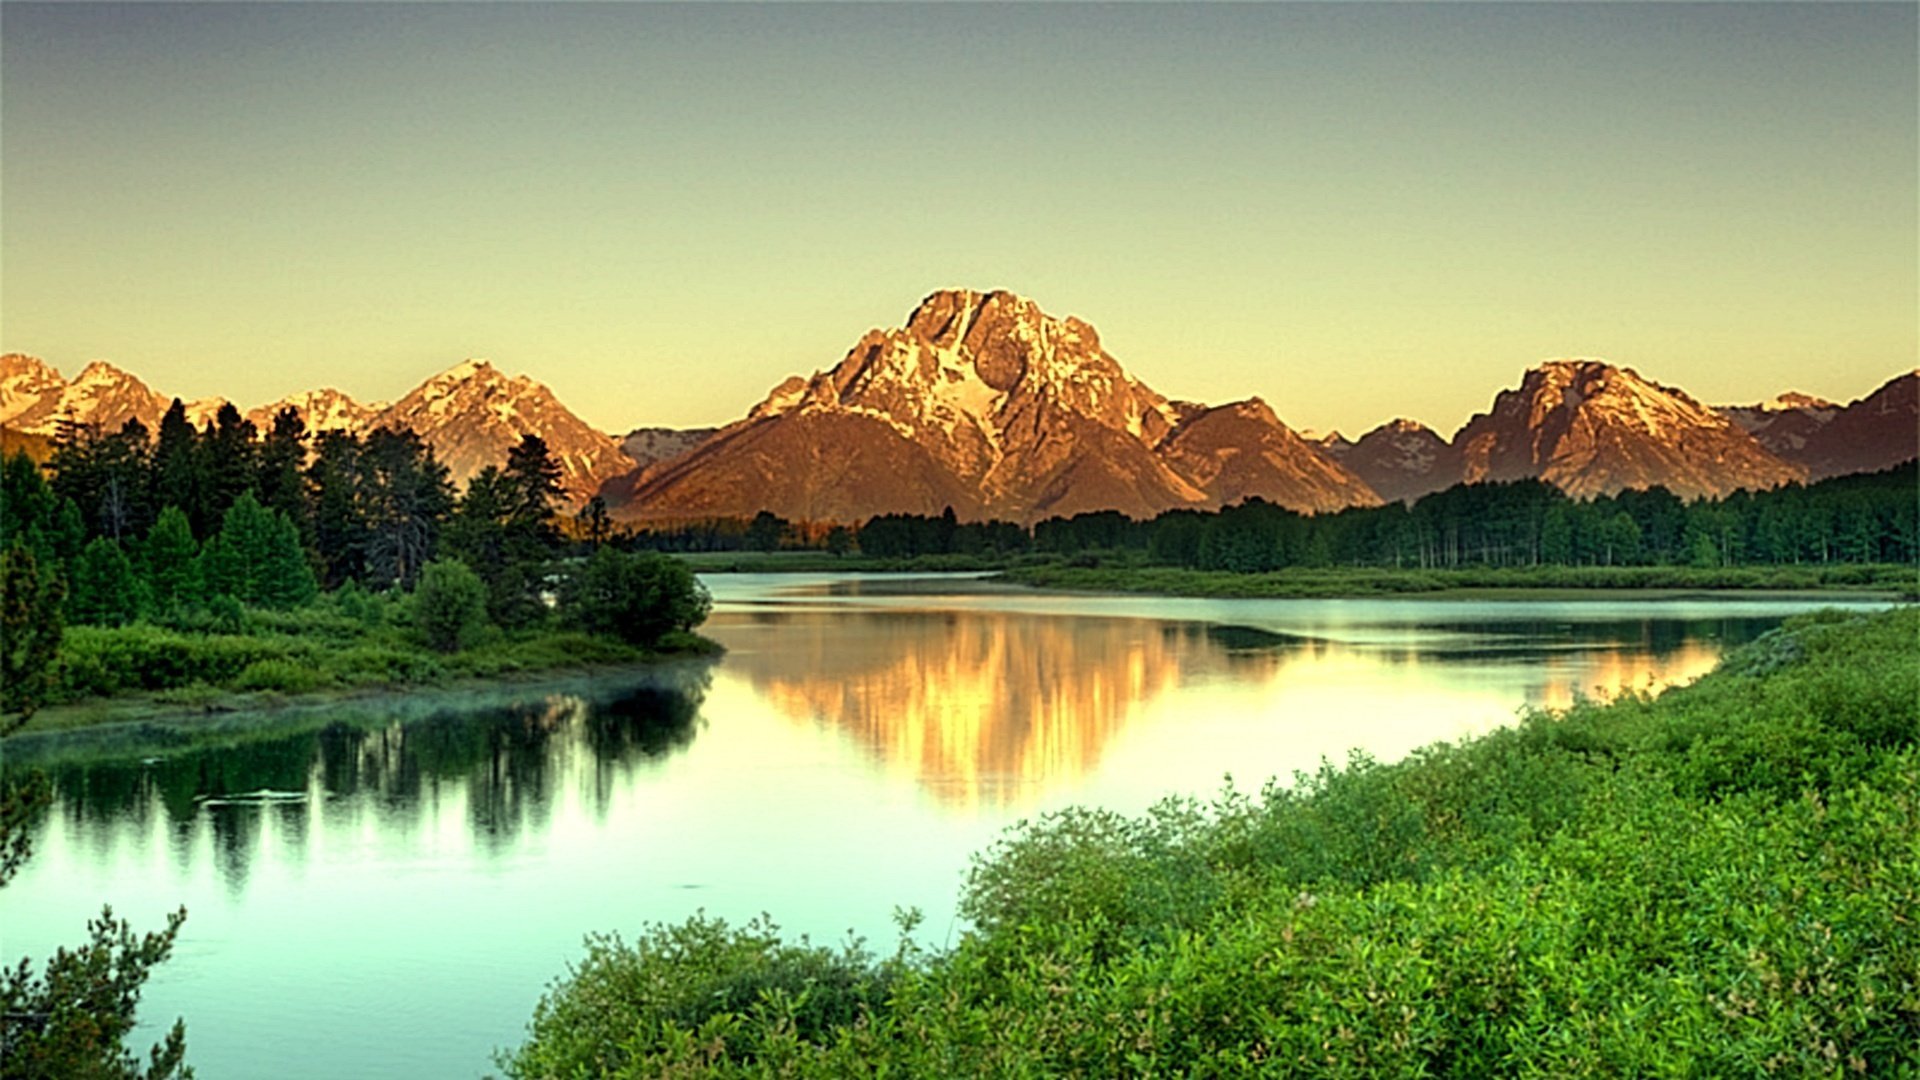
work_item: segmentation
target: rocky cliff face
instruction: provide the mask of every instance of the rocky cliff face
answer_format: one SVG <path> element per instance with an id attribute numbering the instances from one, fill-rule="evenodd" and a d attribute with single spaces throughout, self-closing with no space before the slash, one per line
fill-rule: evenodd
<path id="1" fill-rule="evenodd" d="M 1467 483 L 1539 477 L 1580 498 L 1632 488 L 1664 487 L 1684 497 L 1719 496 L 1739 488 L 1764 489 L 1807 478 L 1806 468 L 1781 460 L 1721 413 L 1702 405 L 1684 393 L 1641 378 L 1637 373 L 1598 360 L 1552 360 L 1527 372 L 1520 387 L 1498 393 L 1491 412 L 1473 417 L 1452 440 L 1462 459 L 1462 477 Z"/>
<path id="2" fill-rule="evenodd" d="M 622 452 L 641 470 L 671 461 L 692 450 L 717 432 L 717 428 L 678 429 L 661 427 L 636 428 L 621 439 Z"/>
<path id="3" fill-rule="evenodd" d="M 245 415 L 263 434 L 271 429 L 275 416 L 284 408 L 292 408 L 303 422 L 309 435 L 330 431 L 366 432 L 376 426 L 378 418 L 389 406 L 385 403 L 362 404 L 346 394 L 332 388 L 322 388 L 293 394 L 274 402 L 247 411 Z"/>
<path id="4" fill-rule="evenodd" d="M 1409 500 L 1459 484 L 1462 476 L 1461 455 L 1447 440 L 1417 421 L 1402 418 L 1381 425 L 1350 444 L 1340 438 L 1329 450 L 1388 502 Z"/>
<path id="5" fill-rule="evenodd" d="M 590 427 L 562 405 L 546 386 L 524 376 L 508 377 L 484 360 L 468 360 L 431 378 L 373 417 L 372 425 L 411 429 L 431 446 L 459 484 L 489 465 L 504 465 L 509 451 L 527 434 L 539 435 L 560 465 L 568 505 L 578 507 L 609 481 L 632 471 L 633 465 L 613 438 Z"/>
<path id="6" fill-rule="evenodd" d="M 107 431 L 116 431 L 130 419 L 138 419 L 152 431 L 170 403 L 138 378 L 106 362 L 96 360 L 86 365 L 72 381 L 65 380 L 58 371 L 29 355 L 11 353 L 0 357 L 0 425 L 29 434 L 52 436 L 63 419 L 85 424 L 94 424 Z"/>
<path id="7" fill-rule="evenodd" d="M 1029 299 L 1005 292 L 946 290 L 929 295 L 898 329 L 869 331 L 833 369 L 781 383 L 744 418 L 637 484 L 627 514 L 655 518 L 742 515 L 766 508 L 787 517 L 855 520 L 886 512 L 938 513 L 950 505 L 962 519 L 998 518 L 1025 521 L 1107 508 L 1145 517 L 1171 507 L 1218 505 L 1230 492 L 1270 492 L 1305 510 L 1373 502 L 1366 487 L 1301 442 L 1261 405 L 1240 418 L 1212 417 L 1203 407 L 1175 404 L 1133 378 L 1102 348 L 1095 328 L 1076 318 L 1050 317 Z M 1216 433 L 1230 425 L 1259 430 L 1229 469 Z"/>
<path id="8" fill-rule="evenodd" d="M 1255 497 L 1298 510 L 1329 513 L 1349 506 L 1377 504 L 1376 491 L 1345 463 L 1323 451 L 1284 425 L 1266 403 L 1257 398 L 1201 411 L 1180 423 L 1163 446 L 1166 459 L 1207 494 L 1206 504 L 1211 507 L 1230 505 Z"/>
<path id="9" fill-rule="evenodd" d="M 1792 392 L 1755 406 L 1725 407 L 1721 411 L 1779 457 L 1807 468 L 1810 480 L 1885 469 L 1920 456 L 1920 370 L 1899 375 L 1865 397 L 1843 406 Z"/>

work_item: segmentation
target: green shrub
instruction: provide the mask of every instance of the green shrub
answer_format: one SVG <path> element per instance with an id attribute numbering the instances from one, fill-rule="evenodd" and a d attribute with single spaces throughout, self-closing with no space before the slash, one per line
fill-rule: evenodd
<path id="1" fill-rule="evenodd" d="M 609 635 L 634 644 L 652 645 L 671 632 L 690 630 L 705 620 L 711 604 L 707 591 L 684 562 L 655 553 L 629 553 L 603 546 L 581 565 L 574 568 L 561 594 L 561 612 L 569 625 L 588 633 Z"/>
<path id="2" fill-rule="evenodd" d="M 653 1054 L 689 1050 L 683 1038 L 694 1031 L 714 1044 L 707 1049 L 743 1062 L 755 1061 L 775 1031 L 793 1040 L 819 1039 L 860 1019 L 885 1001 L 894 974 L 890 965 L 879 965 L 856 941 L 839 950 L 781 942 L 777 928 L 763 918 L 734 929 L 722 920 L 696 917 L 680 925 L 653 927 L 631 945 L 616 936 L 590 936 L 585 961 L 573 968 L 566 983 L 541 999 L 532 1021 L 533 1041 L 499 1063 L 515 1076 L 611 1075 L 642 1068 Z"/>
<path id="3" fill-rule="evenodd" d="M 322 672 L 308 665 L 277 658 L 254 660 L 233 679 L 233 688 L 246 691 L 266 690 L 287 693 L 306 693 L 320 688 L 328 682 Z"/>
<path id="4" fill-rule="evenodd" d="M 474 645 L 490 626 L 487 617 L 487 588 L 479 577 L 458 559 L 440 559 L 425 565 L 412 595 L 410 606 L 414 628 L 428 647 L 444 653 L 456 652 Z"/>

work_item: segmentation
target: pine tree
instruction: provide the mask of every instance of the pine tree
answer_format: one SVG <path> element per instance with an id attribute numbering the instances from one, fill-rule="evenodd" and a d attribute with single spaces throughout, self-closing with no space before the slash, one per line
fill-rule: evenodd
<path id="1" fill-rule="evenodd" d="M 518 445 L 510 449 L 504 474 L 513 492 L 513 504 L 509 519 L 526 540 L 550 552 L 558 544 L 558 533 L 554 526 L 555 506 L 562 494 L 560 465 L 552 456 L 544 440 L 536 435 L 526 434 Z"/>
<path id="2" fill-rule="evenodd" d="M 283 610 L 306 603 L 317 594 L 317 587 L 300 545 L 297 528 L 282 514 L 264 509 L 250 491 L 243 492 L 224 516 L 222 527 L 203 549 L 199 569 L 208 596 L 227 595 L 247 604 Z"/>
<path id="3" fill-rule="evenodd" d="M 428 446 L 413 431 L 382 428 L 369 434 L 361 454 L 362 493 L 368 531 L 366 561 L 369 580 L 384 586 L 410 586 L 436 550 L 440 529 L 455 504 L 447 468 L 439 463 Z"/>
<path id="4" fill-rule="evenodd" d="M 366 556 L 371 536 L 363 493 L 363 443 L 357 435 L 342 431 L 328 431 L 317 437 L 314 455 L 305 475 L 313 546 L 319 560 L 325 585 L 332 587 L 366 578 Z"/>
<path id="5" fill-rule="evenodd" d="M 101 482 L 97 519 L 101 533 L 117 540 L 129 539 L 148 529 L 155 517 L 151 499 L 151 449 L 148 430 L 137 418 L 130 418 L 117 433 L 102 440 L 97 450 L 97 461 Z"/>
<path id="6" fill-rule="evenodd" d="M 163 614 L 190 606 L 200 599 L 200 583 L 197 563 L 198 552 L 186 514 L 178 506 L 164 509 L 148 533 L 144 546 L 145 567 L 155 609 Z"/>
<path id="7" fill-rule="evenodd" d="M 39 467 L 23 452 L 15 452 L 0 460 L 0 549 L 19 543 L 29 547 L 43 567 L 58 560 L 55 546 L 61 511 L 61 500 L 47 483 Z"/>
<path id="8" fill-rule="evenodd" d="M 205 539 L 217 528 L 219 517 L 211 511 L 205 496 L 208 484 L 198 447 L 199 437 L 186 417 L 183 403 L 175 397 L 161 420 L 151 460 L 151 504 L 159 510 L 172 505 L 187 512 L 195 537 Z"/>
<path id="9" fill-rule="evenodd" d="M 51 684 L 51 671 L 63 634 L 65 589 L 50 568 L 43 566 L 26 544 L 16 541 L 0 551 L 0 713 L 30 714 L 41 704 Z"/>
<path id="10" fill-rule="evenodd" d="M 86 624 L 117 626 L 139 619 L 145 605 L 145 587 L 119 542 L 106 537 L 97 537 L 88 544 L 71 572 L 71 593 L 68 599 L 68 612 L 73 622 Z"/>
<path id="11" fill-rule="evenodd" d="M 232 403 L 224 403 L 217 412 L 214 423 L 200 440 L 199 453 L 206 482 L 204 493 L 210 517 L 221 517 L 242 495 L 254 492 L 257 479 L 257 430 L 251 422 L 244 419 Z"/>
<path id="12" fill-rule="evenodd" d="M 305 485 L 302 471 L 306 463 L 306 425 L 293 407 L 285 407 L 275 414 L 271 427 L 259 451 L 259 471 L 256 485 L 260 503 L 269 509 L 282 513 L 302 528 L 303 537 L 310 532 Z"/>

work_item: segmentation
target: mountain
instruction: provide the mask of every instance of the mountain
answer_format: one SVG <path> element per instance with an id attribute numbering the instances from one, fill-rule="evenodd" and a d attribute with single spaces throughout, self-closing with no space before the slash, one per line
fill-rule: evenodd
<path id="1" fill-rule="evenodd" d="M 99 359 L 86 365 L 72 381 L 65 380 L 58 371 L 37 359 L 17 352 L 0 356 L 0 425 L 29 434 L 51 436 L 63 419 L 99 425 L 103 430 L 116 431 L 129 419 L 138 419 L 152 431 L 170 402 L 135 376 Z"/>
<path id="2" fill-rule="evenodd" d="M 1177 469 L 1207 492 L 1209 506 L 1232 505 L 1252 496 L 1298 510 L 1329 512 L 1355 505 L 1376 505 L 1375 489 L 1359 480 L 1351 469 L 1284 425 L 1265 402 L 1256 398 L 1202 411 L 1181 422 L 1163 445 L 1162 454 Z"/>
<path id="3" fill-rule="evenodd" d="M 1179 506 L 1208 507 L 1254 492 L 1308 510 L 1376 502 L 1363 483 L 1304 444 L 1260 402 L 1230 412 L 1170 401 L 1132 377 L 1102 348 L 1095 328 L 1077 318 L 1049 316 L 1031 300 L 1003 291 L 943 290 L 926 297 L 900 328 L 870 331 L 830 370 L 783 382 L 741 420 L 726 426 L 691 451 L 641 476 L 621 516 L 653 518 L 747 516 L 765 508 L 788 518 L 851 521 L 886 512 L 937 514 L 950 505 L 962 519 L 998 518 L 1028 522 L 1056 515 L 1114 509 L 1140 518 Z"/>
<path id="4" fill-rule="evenodd" d="M 293 394 L 276 401 L 247 411 L 245 415 L 263 434 L 271 429 L 274 418 L 282 409 L 293 408 L 304 424 L 308 434 L 337 430 L 363 432 L 377 426 L 377 418 L 389 407 L 386 403 L 364 404 L 333 388 L 322 388 Z"/>
<path id="5" fill-rule="evenodd" d="M 642 470 L 659 463 L 670 461 L 688 452 L 717 432 L 717 428 L 678 429 L 659 427 L 642 427 L 629 432 L 621 441 L 622 451 Z"/>
<path id="6" fill-rule="evenodd" d="M 411 429 L 433 448 L 459 485 L 488 465 L 504 465 L 509 451 L 527 434 L 539 435 L 560 465 L 568 506 L 579 506 L 610 481 L 633 471 L 634 466 L 613 438 L 587 425 L 558 401 L 546 386 L 524 376 L 507 377 L 486 360 L 468 360 L 430 378 L 372 418 L 372 425 Z"/>
<path id="7" fill-rule="evenodd" d="M 1526 373 L 1519 388 L 1499 392 L 1489 413 L 1475 415 L 1451 440 L 1462 459 L 1462 480 L 1476 482 L 1539 477 L 1580 498 L 1632 488 L 1664 487 L 1684 497 L 1719 496 L 1739 488 L 1769 488 L 1806 479 L 1806 467 L 1781 460 L 1723 414 L 1678 391 L 1640 377 L 1635 371 L 1590 358 L 1548 361 Z"/>
<path id="8" fill-rule="evenodd" d="M 1882 470 L 1920 456 L 1920 370 L 1899 375 L 1867 396 L 1843 406 L 1801 394 L 1786 394 L 1761 404 L 1720 410 L 1776 454 L 1807 469 L 1809 479 L 1815 481 L 1835 476 Z"/>
<path id="9" fill-rule="evenodd" d="M 501 465 L 523 434 L 540 434 L 561 466 L 568 506 L 580 505 L 610 480 L 632 473 L 634 466 L 614 439 L 591 428 L 564 407 L 545 386 L 526 377 L 507 377 L 484 360 L 469 360 L 433 377 L 394 404 L 365 405 L 331 388 L 301 392 L 244 413 L 262 434 L 271 428 L 272 418 L 282 407 L 294 407 L 312 432 L 346 430 L 362 433 L 384 425 L 411 428 L 431 446 L 459 484 L 488 464 Z M 71 383 L 37 358 L 15 353 L 0 356 L 0 423 L 13 437 L 50 438 L 64 417 L 113 431 L 133 417 L 155 432 L 172 399 L 154 391 L 133 375 L 100 360 L 89 363 Z M 213 396 L 185 404 L 186 416 L 197 428 L 210 424 L 227 399 Z"/>
<path id="10" fill-rule="evenodd" d="M 1460 453 L 1448 441 L 1418 421 L 1401 418 L 1383 424 L 1350 443 L 1336 433 L 1325 442 L 1326 450 L 1388 501 L 1403 501 L 1453 486 L 1461 481 L 1463 467 Z"/>

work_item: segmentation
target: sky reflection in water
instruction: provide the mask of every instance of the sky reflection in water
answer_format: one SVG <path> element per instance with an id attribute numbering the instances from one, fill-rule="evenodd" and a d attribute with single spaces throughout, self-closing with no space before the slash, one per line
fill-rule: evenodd
<path id="1" fill-rule="evenodd" d="M 834 940 L 851 928 L 887 946 L 894 905 L 920 905 L 932 945 L 954 934 L 953 901 L 968 856 L 1017 818 L 1077 801 L 1136 811 L 1168 793 L 1210 795 L 1228 772 L 1243 791 L 1358 748 L 1385 758 L 1510 721 L 1519 709 L 1687 681 L 1710 668 L 1725 645 L 1751 638 L 1805 604 L 1770 601 L 1532 604 L 1411 601 L 1207 601 L 1005 593 L 966 580 L 713 577 L 717 606 L 708 631 L 730 648 L 721 662 L 682 664 L 635 679 L 512 690 L 464 704 L 418 694 L 326 715 L 292 714 L 175 729 L 9 740 L 8 765 L 44 768 L 57 792 L 25 871 L 0 897 L 6 959 L 74 942 L 103 900 L 147 927 L 184 902 L 191 914 L 175 957 L 152 979 L 143 1006 L 148 1040 L 182 1014 L 201 1077 L 473 1075 L 486 1069 L 489 1049 L 516 1041 L 542 986 L 578 956 L 581 935 L 706 911 L 739 920 L 768 910 L 789 930 Z"/>

